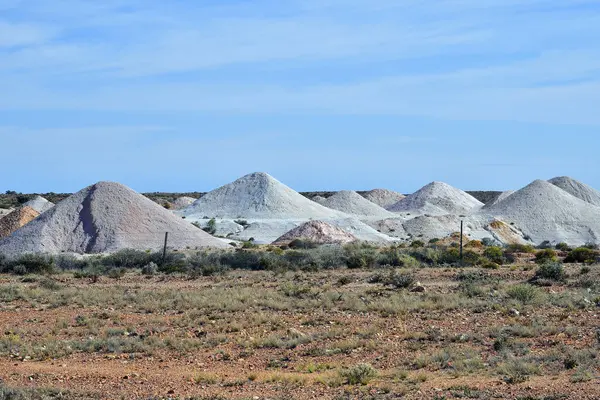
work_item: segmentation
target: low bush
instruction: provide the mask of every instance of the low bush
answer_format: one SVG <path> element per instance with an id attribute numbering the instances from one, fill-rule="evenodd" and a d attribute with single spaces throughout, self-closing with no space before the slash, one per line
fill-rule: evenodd
<path id="1" fill-rule="evenodd" d="M 555 247 L 556 250 L 568 252 L 569 251 L 571 251 L 571 247 L 566 243 L 562 242 L 560 243 L 558 243 Z"/>
<path id="2" fill-rule="evenodd" d="M 534 254 L 535 253 L 535 249 L 532 245 L 516 244 L 511 244 L 507 246 L 505 251 L 507 254 L 524 253 Z"/>
<path id="3" fill-rule="evenodd" d="M 535 262 L 538 264 L 546 264 L 544 263 L 554 262 L 558 261 L 558 259 L 556 251 L 552 249 L 548 248 L 546 248 L 546 249 L 538 251 L 535 256 Z"/>
<path id="4" fill-rule="evenodd" d="M 360 364 L 350 368 L 345 369 L 340 372 L 340 376 L 344 379 L 347 384 L 352 385 L 368 385 L 373 379 L 377 377 L 377 371 L 371 365 L 367 364 Z"/>
<path id="5" fill-rule="evenodd" d="M 490 261 L 497 264 L 501 265 L 505 262 L 504 253 L 502 248 L 497 246 L 489 246 L 484 250 L 483 255 L 486 258 Z"/>
<path id="6" fill-rule="evenodd" d="M 536 272 L 533 281 L 546 280 L 558 281 L 561 282 L 565 280 L 566 276 L 562 263 L 555 261 L 550 261 L 541 265 Z"/>
<path id="7" fill-rule="evenodd" d="M 298 238 L 291 241 L 288 245 L 289 248 L 294 249 L 312 249 L 316 248 L 320 245 L 319 244 L 311 240 Z"/>
<path id="8" fill-rule="evenodd" d="M 509 297 L 518 301 L 524 304 L 527 304 L 532 302 L 539 297 L 539 292 L 538 288 L 528 284 L 519 284 L 510 287 L 507 291 Z"/>
<path id="9" fill-rule="evenodd" d="M 594 263 L 597 257 L 597 253 L 594 250 L 587 247 L 579 247 L 569 252 L 567 256 L 564 261 L 567 263 Z"/>

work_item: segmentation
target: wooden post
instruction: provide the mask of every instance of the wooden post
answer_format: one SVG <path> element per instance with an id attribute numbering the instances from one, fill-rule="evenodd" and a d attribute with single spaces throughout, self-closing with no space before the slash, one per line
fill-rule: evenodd
<path id="1" fill-rule="evenodd" d="M 463 220 L 461 220 L 460 235 L 460 263 L 461 267 L 464 266 L 463 257 Z"/>
<path id="2" fill-rule="evenodd" d="M 164 265 L 166 261 L 167 247 L 168 241 L 168 237 L 169 233 L 167 232 L 165 232 L 164 246 L 163 251 L 162 261 L 162 265 Z"/>

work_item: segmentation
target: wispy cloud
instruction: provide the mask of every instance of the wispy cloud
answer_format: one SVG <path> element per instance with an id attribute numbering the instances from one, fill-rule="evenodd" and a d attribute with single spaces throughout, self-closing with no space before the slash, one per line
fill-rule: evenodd
<path id="1" fill-rule="evenodd" d="M 595 38 L 600 37 L 600 7 L 595 0 L 478 1 L 474 0 L 399 1 L 383 0 L 315 0 L 230 2 L 208 5 L 159 2 L 155 0 L 111 0 L 103 2 L 67 0 L 56 3 L 34 0 L 13 4 L 0 20 L 0 90 L 12 96 L 0 98 L 0 110 L 44 109 L 133 111 L 138 110 L 243 113 L 309 113 L 406 115 L 456 119 L 533 121 L 538 122 L 600 124 L 600 117 L 590 104 L 599 102 L 600 54 Z M 324 70 L 336 79 L 325 79 Z"/>

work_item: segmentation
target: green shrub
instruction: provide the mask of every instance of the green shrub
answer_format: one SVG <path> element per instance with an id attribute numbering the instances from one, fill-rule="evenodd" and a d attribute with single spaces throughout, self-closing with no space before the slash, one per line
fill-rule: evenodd
<path id="1" fill-rule="evenodd" d="M 148 276 L 152 276 L 156 274 L 158 270 L 158 266 L 153 262 L 151 262 L 149 263 L 143 267 L 142 267 L 141 271 L 142 275 Z"/>
<path id="2" fill-rule="evenodd" d="M 425 243 L 421 240 L 414 240 L 410 245 L 410 247 L 415 248 L 420 248 L 425 246 Z"/>
<path id="3" fill-rule="evenodd" d="M 402 288 L 408 288 L 412 286 L 416 280 L 413 274 L 405 273 L 398 271 L 394 270 L 386 274 L 380 273 L 373 275 L 369 280 L 370 283 L 380 283 L 384 285 L 392 286 L 399 289 Z"/>
<path id="4" fill-rule="evenodd" d="M 586 247 L 580 247 L 571 251 L 567 256 L 564 261 L 567 263 L 592 263 L 596 261 L 597 255 L 595 251 Z"/>
<path id="5" fill-rule="evenodd" d="M 483 256 L 493 263 L 501 265 L 505 263 L 504 253 L 501 247 L 497 246 L 488 246 L 484 251 Z"/>
<path id="6" fill-rule="evenodd" d="M 535 262 L 538 264 L 544 264 L 550 262 L 554 262 L 558 261 L 558 259 L 556 251 L 552 249 L 548 248 L 547 249 L 541 250 L 537 252 L 535 258 Z"/>
<path id="7" fill-rule="evenodd" d="M 539 290 L 535 287 L 528 284 L 519 284 L 510 287 L 507 291 L 508 296 L 513 299 L 519 301 L 524 304 L 527 304 L 532 302 L 539 297 Z"/>
<path id="8" fill-rule="evenodd" d="M 215 218 L 213 218 L 209 220 L 206 226 L 207 227 L 202 228 L 204 231 L 212 235 L 213 235 L 216 233 L 216 229 L 217 227 Z"/>
<path id="9" fill-rule="evenodd" d="M 377 376 L 377 372 L 371 365 L 367 364 L 360 364 L 353 367 L 344 370 L 340 372 L 340 376 L 344 379 L 347 384 L 352 385 L 367 385 Z"/>
<path id="10" fill-rule="evenodd" d="M 26 274 L 30 273 L 39 274 L 46 274 L 54 272 L 55 268 L 54 258 L 51 256 L 40 254 L 25 254 L 11 262 L 4 268 L 9 270 L 5 272 L 12 272 L 18 274 Z"/>
<path id="11" fill-rule="evenodd" d="M 346 257 L 346 266 L 351 269 L 356 269 L 369 268 L 374 266 L 377 260 L 377 252 L 374 247 L 362 244 L 350 244 L 345 247 Z"/>
<path id="12" fill-rule="evenodd" d="M 304 239 L 298 238 L 291 241 L 288 246 L 292 249 L 313 249 L 319 247 L 318 243 L 308 239 Z"/>
<path id="13" fill-rule="evenodd" d="M 534 277 L 534 280 L 543 280 L 541 279 L 556 281 L 565 281 L 566 275 L 562 263 L 554 261 L 550 261 L 543 264 L 538 268 Z"/>
<path id="14" fill-rule="evenodd" d="M 385 266 L 400 267 L 415 268 L 421 266 L 418 260 L 406 253 L 401 249 L 394 247 L 383 249 L 379 254 L 377 262 L 380 265 Z"/>
<path id="15" fill-rule="evenodd" d="M 569 251 L 571 251 L 571 247 L 566 243 L 564 242 L 560 242 L 562 243 L 559 243 L 555 246 L 556 250 L 568 252 Z"/>
<path id="16" fill-rule="evenodd" d="M 128 249 L 124 249 L 102 258 L 102 264 L 106 266 L 111 266 L 119 268 L 125 268 L 129 269 L 136 268 L 141 268 L 149 263 L 156 257 L 153 254 L 138 250 Z"/>
<path id="17" fill-rule="evenodd" d="M 511 244 L 506 247 L 506 254 L 525 253 L 533 254 L 535 253 L 535 249 L 532 245 L 516 244 Z"/>

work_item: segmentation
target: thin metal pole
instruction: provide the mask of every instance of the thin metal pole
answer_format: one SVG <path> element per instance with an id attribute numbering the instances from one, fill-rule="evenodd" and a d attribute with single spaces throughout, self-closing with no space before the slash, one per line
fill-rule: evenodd
<path id="1" fill-rule="evenodd" d="M 464 265 L 463 258 L 463 220 L 461 220 L 460 235 L 460 263 L 462 267 Z"/>
<path id="2" fill-rule="evenodd" d="M 168 237 L 169 233 L 167 232 L 165 232 L 164 246 L 163 250 L 162 263 L 164 265 L 166 261 L 167 247 L 168 241 Z"/>

